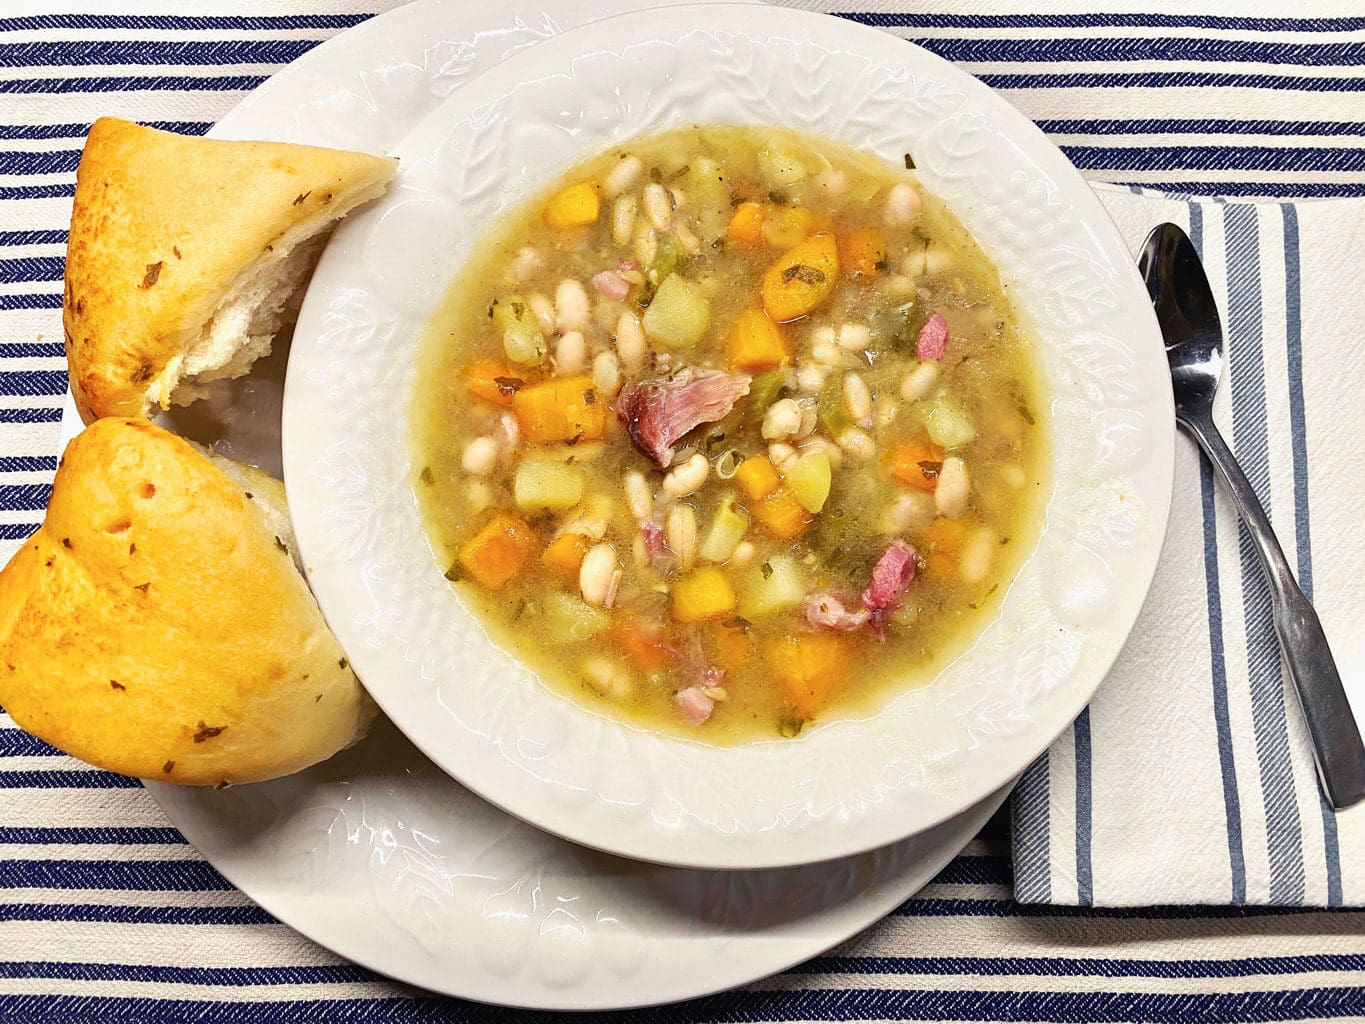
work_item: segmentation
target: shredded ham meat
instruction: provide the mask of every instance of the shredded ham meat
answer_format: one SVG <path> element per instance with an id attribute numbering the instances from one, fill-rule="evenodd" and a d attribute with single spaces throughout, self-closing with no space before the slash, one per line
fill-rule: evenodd
<path id="1" fill-rule="evenodd" d="M 641 381 L 628 385 L 619 395 L 616 404 L 617 416 L 624 422 L 634 446 L 660 470 L 667 468 L 672 462 L 675 443 L 696 426 L 725 418 L 741 397 L 748 394 L 751 379 L 748 375 L 686 369 L 671 377 Z"/>
<path id="2" fill-rule="evenodd" d="M 900 606 L 901 600 L 913 579 L 916 571 L 916 557 L 914 549 L 899 538 L 887 548 L 872 570 L 871 581 L 863 596 L 863 605 L 870 614 L 870 624 L 879 639 L 885 640 L 885 624 L 890 615 Z"/>
<path id="3" fill-rule="evenodd" d="M 941 313 L 935 312 L 926 322 L 921 329 L 917 340 L 916 355 L 920 360 L 940 360 L 944 354 L 949 335 L 946 321 Z"/>

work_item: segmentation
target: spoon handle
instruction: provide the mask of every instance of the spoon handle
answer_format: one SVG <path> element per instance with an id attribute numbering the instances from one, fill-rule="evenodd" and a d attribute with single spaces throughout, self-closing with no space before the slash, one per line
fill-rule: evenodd
<path id="1" fill-rule="evenodd" d="M 1298 585 L 1261 504 L 1236 459 L 1210 418 L 1182 415 L 1178 418 L 1203 448 L 1226 485 L 1256 547 L 1270 587 L 1275 630 L 1305 718 L 1322 787 L 1333 807 L 1341 810 L 1365 799 L 1365 750 L 1319 618 Z"/>

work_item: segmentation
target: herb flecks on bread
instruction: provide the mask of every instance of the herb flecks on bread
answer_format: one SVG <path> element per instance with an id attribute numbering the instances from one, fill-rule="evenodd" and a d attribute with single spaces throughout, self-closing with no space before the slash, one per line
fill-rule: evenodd
<path id="1" fill-rule="evenodd" d="M 282 485 L 258 470 L 214 457 L 142 419 L 107 418 L 95 422 L 67 446 L 44 522 L 0 573 L 0 703 L 21 727 L 66 752 L 101 767 L 132 776 L 199 785 L 252 782 L 290 774 L 330 756 L 364 735 L 374 711 L 295 565 Z"/>
<path id="2" fill-rule="evenodd" d="M 267 354 L 313 262 L 326 229 L 356 207 L 382 194 L 396 168 L 396 160 L 366 154 L 273 142 L 240 142 L 177 135 L 109 117 L 92 125 L 78 170 L 66 266 L 63 319 L 73 395 L 87 423 L 100 416 L 146 416 L 152 407 L 192 402 L 210 381 L 243 375 L 255 360 Z"/>

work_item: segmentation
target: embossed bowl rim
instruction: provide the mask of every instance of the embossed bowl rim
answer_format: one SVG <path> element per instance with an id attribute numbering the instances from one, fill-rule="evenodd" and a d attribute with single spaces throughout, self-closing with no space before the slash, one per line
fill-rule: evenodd
<path id="1" fill-rule="evenodd" d="M 366 685 L 390 718 L 441 768 L 494 804 L 564 838 L 624 856 L 691 867 L 752 868 L 794 865 L 855 854 L 922 831 L 966 809 L 1022 771 L 1085 706 L 1133 627 L 1154 572 L 1170 504 L 1174 430 L 1169 383 L 1156 324 L 1130 255 L 1104 209 L 1076 171 L 1034 125 L 977 80 L 926 51 L 878 31 L 828 16 L 762 5 L 698 5 L 625 14 L 543 41 L 461 87 L 399 145 L 402 170 L 386 197 L 339 228 L 314 274 L 296 329 L 287 377 L 282 430 L 286 484 L 304 563 L 324 613 Z M 900 695 L 870 718 L 823 723 L 796 740 L 720 749 L 632 730 L 568 704 L 487 638 L 445 583 L 417 518 L 407 420 L 416 340 L 486 217 L 520 200 L 579 158 L 632 135 L 693 120 L 781 122 L 895 157 L 914 147 L 921 180 L 949 203 L 996 261 L 1022 314 L 1034 321 L 1053 398 L 1055 476 L 1041 538 L 980 638 L 930 686 Z M 863 123 L 849 115 L 860 103 L 894 115 Z"/>

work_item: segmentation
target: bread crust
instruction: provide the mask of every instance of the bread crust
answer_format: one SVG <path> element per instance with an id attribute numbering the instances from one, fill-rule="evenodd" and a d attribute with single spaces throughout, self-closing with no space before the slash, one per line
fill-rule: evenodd
<path id="1" fill-rule="evenodd" d="M 195 340 L 241 273 L 284 235 L 312 220 L 321 226 L 380 192 L 396 168 L 395 160 L 359 153 L 281 143 L 228 141 L 178 135 L 113 118 L 101 118 L 91 127 L 79 165 L 67 254 L 63 302 L 63 323 L 73 396 L 86 423 L 100 416 L 145 416 L 159 380 Z"/>
<path id="2" fill-rule="evenodd" d="M 257 499 L 191 445 L 142 419 L 100 419 L 70 443 L 62 460 L 44 523 L 0 573 L 0 702 L 21 727 L 66 752 L 107 770 L 145 778 L 199 785 L 252 782 L 290 774 L 330 756 L 362 736 L 375 712 L 294 564 L 288 545 L 267 526 Z M 254 470 L 268 488 L 280 485 Z"/>

